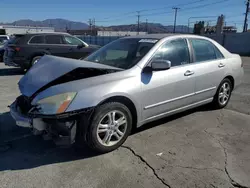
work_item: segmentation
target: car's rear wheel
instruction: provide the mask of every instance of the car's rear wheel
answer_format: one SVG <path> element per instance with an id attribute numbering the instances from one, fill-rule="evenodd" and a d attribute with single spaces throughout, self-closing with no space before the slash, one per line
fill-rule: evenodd
<path id="1" fill-rule="evenodd" d="M 35 56 L 32 60 L 30 66 L 31 67 L 37 63 L 40 59 L 42 56 Z"/>
<path id="2" fill-rule="evenodd" d="M 230 99 L 232 90 L 232 85 L 231 81 L 227 78 L 225 78 L 221 83 L 218 88 L 215 96 L 213 102 L 214 107 L 220 109 L 226 107 Z"/>
<path id="3" fill-rule="evenodd" d="M 91 121 L 86 133 L 86 141 L 88 146 L 93 150 L 100 153 L 104 153 L 109 152 L 116 149 L 122 145 L 130 134 L 132 126 L 132 116 L 130 111 L 124 104 L 117 102 L 110 102 L 101 105 L 95 109 L 95 111 L 91 119 Z"/>

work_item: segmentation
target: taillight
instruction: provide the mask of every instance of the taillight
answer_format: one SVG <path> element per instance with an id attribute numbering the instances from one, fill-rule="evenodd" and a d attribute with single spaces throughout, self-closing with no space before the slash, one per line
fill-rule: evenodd
<path id="1" fill-rule="evenodd" d="M 10 46 L 10 49 L 11 47 L 14 51 L 19 52 L 21 48 L 19 47 L 14 46 Z"/>
<path id="2" fill-rule="evenodd" d="M 20 47 L 15 47 L 14 50 L 18 52 L 20 51 Z"/>

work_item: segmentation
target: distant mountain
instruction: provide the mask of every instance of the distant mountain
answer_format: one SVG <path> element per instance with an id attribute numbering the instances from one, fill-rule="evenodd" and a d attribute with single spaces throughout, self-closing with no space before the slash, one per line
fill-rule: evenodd
<path id="1" fill-rule="evenodd" d="M 14 22 L 10 23 L 0 23 L 0 24 L 22 26 L 35 26 L 40 27 L 38 26 L 45 27 L 54 27 L 56 32 L 57 31 L 66 31 L 66 29 L 73 30 L 79 30 L 88 29 L 89 25 L 85 23 L 81 22 L 77 22 L 64 19 L 58 19 L 48 19 L 41 21 L 35 21 L 28 19 L 18 20 Z M 173 32 L 173 25 L 165 26 L 159 23 L 141 23 L 140 26 L 140 31 L 144 32 L 147 31 L 150 33 L 166 33 Z M 102 26 L 96 26 L 101 30 L 124 31 L 137 31 L 137 24 L 132 24 L 128 25 L 120 25 L 106 26 L 108 27 Z M 177 25 L 176 28 L 176 32 L 179 33 L 187 33 L 188 31 L 188 27 L 183 25 Z M 191 31 L 193 29 L 189 28 L 190 32 Z"/>
<path id="2" fill-rule="evenodd" d="M 14 22 L 10 23 L 0 23 L 0 24 L 11 25 L 21 26 L 25 26 L 50 27 L 54 27 L 56 31 L 66 31 L 66 28 L 74 30 L 86 29 L 89 27 L 88 24 L 85 23 L 72 21 L 64 19 L 48 19 L 41 21 L 34 21 L 29 19 L 25 19 L 23 20 L 18 20 Z"/>
<path id="3" fill-rule="evenodd" d="M 173 25 L 165 26 L 159 23 L 141 23 L 140 26 L 140 31 L 144 32 L 147 31 L 150 33 L 168 33 L 173 32 L 174 27 Z M 122 31 L 137 31 L 137 24 L 131 24 L 129 25 L 117 25 L 106 27 L 98 27 L 101 29 L 105 30 Z M 177 25 L 176 28 L 176 32 L 179 33 L 188 33 L 188 31 L 192 32 L 192 29 L 187 27 L 188 26 L 181 25 Z"/>

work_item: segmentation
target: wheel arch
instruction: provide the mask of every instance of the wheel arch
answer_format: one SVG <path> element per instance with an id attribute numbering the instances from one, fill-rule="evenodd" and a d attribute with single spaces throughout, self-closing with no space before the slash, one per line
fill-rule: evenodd
<path id="1" fill-rule="evenodd" d="M 33 58 L 37 57 L 35 56 L 40 56 L 49 55 L 50 53 L 46 51 L 42 51 L 38 52 L 32 53 L 32 56 L 31 54 L 29 60 L 30 58 L 30 65 L 32 62 Z"/>
<path id="2" fill-rule="evenodd" d="M 235 85 L 235 81 L 232 75 L 229 75 L 224 78 L 225 79 L 229 79 L 231 81 L 232 85 L 232 90 L 233 90 Z"/>
<path id="3" fill-rule="evenodd" d="M 130 110 L 132 117 L 133 125 L 132 125 L 134 129 L 137 125 L 138 117 L 138 112 L 135 105 L 133 101 L 127 97 L 119 95 L 115 96 L 113 96 L 105 99 L 98 103 L 100 104 L 96 105 L 99 106 L 106 103 L 111 102 L 119 102 L 125 105 Z"/>

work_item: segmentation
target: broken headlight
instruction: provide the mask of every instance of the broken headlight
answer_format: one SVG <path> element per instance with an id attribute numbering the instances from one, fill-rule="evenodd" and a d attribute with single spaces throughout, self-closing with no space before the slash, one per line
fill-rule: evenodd
<path id="1" fill-rule="evenodd" d="M 65 112 L 69 105 L 76 95 L 76 92 L 66 92 L 68 93 L 64 93 L 41 99 L 36 104 L 36 108 L 38 111 L 38 113 L 43 114 L 49 115 L 50 114 L 59 114 Z"/>

